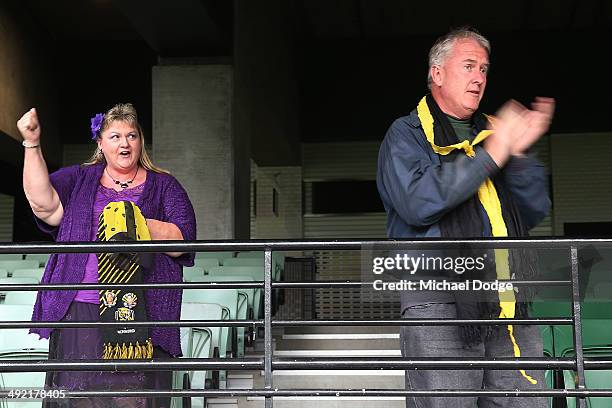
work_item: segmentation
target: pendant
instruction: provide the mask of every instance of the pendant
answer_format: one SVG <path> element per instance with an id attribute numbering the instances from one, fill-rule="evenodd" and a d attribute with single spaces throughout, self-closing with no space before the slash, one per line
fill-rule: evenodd
<path id="1" fill-rule="evenodd" d="M 129 187 L 129 182 L 125 182 L 115 181 L 116 185 L 117 183 L 121 188 L 125 189 Z"/>

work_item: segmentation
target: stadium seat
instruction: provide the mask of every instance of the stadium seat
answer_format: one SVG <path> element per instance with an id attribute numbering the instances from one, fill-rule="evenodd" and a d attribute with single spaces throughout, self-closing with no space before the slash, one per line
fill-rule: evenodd
<path id="1" fill-rule="evenodd" d="M 29 254 L 25 255 L 25 260 L 32 261 L 34 260 L 39 262 L 39 266 L 41 267 L 45 267 L 48 260 L 50 256 L 49 254 Z"/>
<path id="2" fill-rule="evenodd" d="M 224 260 L 230 258 L 234 258 L 234 252 L 229 251 L 225 251 L 221 252 L 217 251 L 216 252 L 200 252 L 196 253 L 195 260 L 197 266 L 198 264 L 198 259 L 215 259 L 218 261 L 219 265 L 223 265 Z"/>
<path id="3" fill-rule="evenodd" d="M 238 294 L 238 298 L 236 318 L 238 320 L 244 320 L 249 319 L 252 314 L 252 309 L 249 305 L 249 299 L 254 299 L 254 293 L 256 289 L 252 288 L 237 288 Z M 253 281 L 252 276 L 242 275 L 230 275 L 214 274 L 206 276 L 199 281 L 206 282 L 216 282 L 239 281 L 245 281 L 243 282 Z M 254 333 L 247 328 L 243 327 L 236 327 L 237 338 L 241 340 L 241 345 L 243 340 L 248 344 L 249 346 L 254 338 Z M 242 349 L 238 354 L 243 355 Z"/>
<path id="4" fill-rule="evenodd" d="M 220 266 L 222 267 L 212 268 L 209 273 L 210 280 L 214 280 L 214 276 L 222 276 L 233 277 L 235 281 L 240 281 L 235 276 L 248 276 L 252 277 L 252 280 L 256 282 L 263 282 L 264 278 L 263 273 L 263 268 L 259 267 L 235 266 Z M 253 316 L 256 320 L 260 318 L 260 305 L 263 292 L 263 289 L 255 289 L 253 292 L 253 296 L 248 298 L 249 307 L 253 312 Z"/>
<path id="5" fill-rule="evenodd" d="M 604 357 L 608 358 L 612 356 L 612 326 L 609 319 L 583 319 L 582 324 L 583 351 L 584 357 Z M 560 357 L 573 357 L 575 351 L 574 346 L 572 326 L 564 326 L 562 327 L 555 327 L 554 336 L 556 353 Z M 612 383 L 612 370 L 585 370 L 585 382 L 587 387 L 595 389 L 600 388 L 609 388 Z M 587 398 L 587 407 L 608 407 L 612 406 L 612 398 L 590 398 Z M 564 370 L 563 375 L 564 383 L 564 387 L 568 389 L 572 389 L 576 387 L 576 372 L 569 370 Z M 568 408 L 572 408 L 576 406 L 575 398 L 566 398 Z"/>
<path id="6" fill-rule="evenodd" d="M 254 265 L 246 261 L 232 261 L 228 264 L 224 263 L 223 266 L 257 266 L 259 265 L 263 266 L 264 255 L 264 251 L 245 251 L 243 252 L 238 252 L 236 258 L 237 259 L 251 259 L 260 260 L 260 264 L 259 263 Z M 274 267 L 273 272 L 273 280 L 280 280 L 284 270 L 285 257 L 283 252 L 278 251 L 274 251 L 272 254 L 272 259 Z"/>
<path id="7" fill-rule="evenodd" d="M 21 254 L 0 254 L 0 261 L 11 260 L 21 260 L 23 259 L 23 255 Z"/>
<path id="8" fill-rule="evenodd" d="M 19 360 L 43 360 L 48 358 L 48 339 L 38 339 L 39 336 L 35 334 L 29 334 L 27 329 L 0 329 L 0 359 Z M 0 387 L 4 389 L 19 388 L 31 389 L 44 387 L 45 377 L 45 372 L 2 372 L 0 375 Z M 32 306 L 20 305 L 4 305 L 3 303 L 0 307 L 0 321 L 30 321 L 32 313 Z M 40 407 L 41 403 L 37 402 L 22 400 L 18 402 L 13 401 L 9 403 L 8 400 L 4 400 L 5 407 Z M 32 402 L 32 404 L 22 404 L 22 402 Z"/>
<path id="9" fill-rule="evenodd" d="M 40 279 L 41 280 L 44 273 L 44 268 L 29 268 L 27 269 L 15 269 L 12 274 L 13 279 L 14 278 L 23 277 L 30 277 L 37 278 L 40 283 Z"/>
<path id="10" fill-rule="evenodd" d="M 215 258 L 211 258 L 211 259 L 207 258 L 204 258 L 200 259 L 196 259 L 195 262 L 195 266 L 201 267 L 204 271 L 205 276 L 211 268 L 220 266 L 219 262 L 220 261 Z"/>
<path id="11" fill-rule="evenodd" d="M 194 266 L 190 267 L 183 267 L 183 281 L 188 282 L 186 281 L 190 281 L 194 279 L 198 279 L 204 276 L 204 270 L 202 267 L 198 266 Z"/>
<path id="12" fill-rule="evenodd" d="M 37 292 L 33 291 L 10 291 L 6 293 L 4 303 L 6 305 L 28 305 L 32 307 L 35 303 L 37 295 Z"/>
<path id="13" fill-rule="evenodd" d="M 238 299 L 238 292 L 234 289 L 183 289 L 183 302 L 192 303 L 209 303 L 221 305 L 224 311 L 222 320 L 235 320 L 236 316 Z M 233 346 L 235 335 L 235 331 L 229 327 L 223 327 L 221 330 L 221 339 L 219 343 L 219 354 L 221 358 L 225 358 L 229 351 L 234 351 Z"/>
<path id="14" fill-rule="evenodd" d="M 31 269 L 39 267 L 39 262 L 35 260 L 0 260 L 0 269 L 5 269 L 8 273 L 9 278 L 15 269 Z"/>
<path id="15" fill-rule="evenodd" d="M 37 284 L 39 283 L 38 279 L 30 277 L 18 277 L 14 278 L 10 277 L 11 278 L 0 278 L 0 284 L 4 285 L 5 284 Z M 6 295 L 9 291 L 3 291 L 5 290 L 1 291 L 0 292 L 0 296 L 5 297 Z"/>
<path id="16" fill-rule="evenodd" d="M 221 340 L 221 329 L 218 327 L 183 327 L 180 329 L 181 337 L 181 346 L 183 353 L 183 358 L 200 358 L 204 359 L 213 357 L 215 347 L 217 347 Z M 221 320 L 223 313 L 223 307 L 217 304 L 201 303 L 193 303 L 183 302 L 181 306 L 181 320 Z M 189 387 L 192 388 L 204 389 L 206 385 L 206 378 L 210 377 L 210 373 L 206 371 L 175 371 L 173 379 L 173 388 L 180 389 L 185 385 L 185 375 L 187 375 Z"/>

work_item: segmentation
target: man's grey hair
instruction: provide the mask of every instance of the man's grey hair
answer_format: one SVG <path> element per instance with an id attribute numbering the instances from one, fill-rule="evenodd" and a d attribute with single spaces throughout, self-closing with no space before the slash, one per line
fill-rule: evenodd
<path id="1" fill-rule="evenodd" d="M 463 26 L 452 30 L 442 37 L 438 38 L 430 50 L 429 55 L 429 62 L 427 84 L 430 91 L 432 82 L 431 71 L 432 66 L 437 65 L 439 66 L 443 64 L 451 52 L 453 47 L 458 40 L 468 39 L 472 39 L 476 41 L 490 54 L 491 50 L 490 42 L 475 29 L 468 26 Z"/>

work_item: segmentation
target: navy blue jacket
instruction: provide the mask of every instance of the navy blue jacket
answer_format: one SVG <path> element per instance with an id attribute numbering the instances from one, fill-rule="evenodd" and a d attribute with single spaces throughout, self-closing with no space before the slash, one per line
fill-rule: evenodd
<path id="1" fill-rule="evenodd" d="M 434 152 L 426 138 L 415 110 L 409 115 L 395 120 L 389 129 L 381 145 L 378 159 L 377 186 L 387 214 L 387 236 L 391 238 L 440 237 L 439 221 L 441 217 L 475 194 L 484 180 L 501 170 L 481 146 L 476 146 L 474 159 L 462 154 L 455 161 L 442 163 L 438 154 Z M 547 184 L 547 178 L 544 166 L 533 157 L 528 156 L 523 158 L 512 157 L 501 171 L 508 190 L 517 204 L 523 221 L 528 229 L 537 225 L 549 211 L 550 205 Z"/>

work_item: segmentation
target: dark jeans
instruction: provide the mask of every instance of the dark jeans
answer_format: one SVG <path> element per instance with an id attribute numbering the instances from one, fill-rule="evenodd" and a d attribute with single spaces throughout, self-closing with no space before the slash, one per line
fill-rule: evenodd
<path id="1" fill-rule="evenodd" d="M 507 326 L 499 326 L 499 332 L 479 345 L 469 349 L 465 348 L 460 338 L 457 326 L 402 326 L 400 336 L 403 357 L 435 357 L 463 359 L 475 358 L 514 357 L 513 346 L 507 331 Z M 518 370 L 406 370 L 406 389 L 411 390 L 452 389 L 500 390 L 529 389 L 545 389 L 544 371 L 539 370 L 526 370 L 527 374 L 538 381 L 536 385 L 531 384 Z M 523 408 L 548 408 L 548 399 L 543 397 L 406 397 L 406 408 L 498 408 L 502 407 Z M 521 357 L 543 357 L 543 352 L 541 335 L 537 326 L 514 325 L 514 335 L 521 352 Z M 403 318 L 456 318 L 456 310 L 455 303 L 433 303 L 408 307 L 403 314 Z"/>

